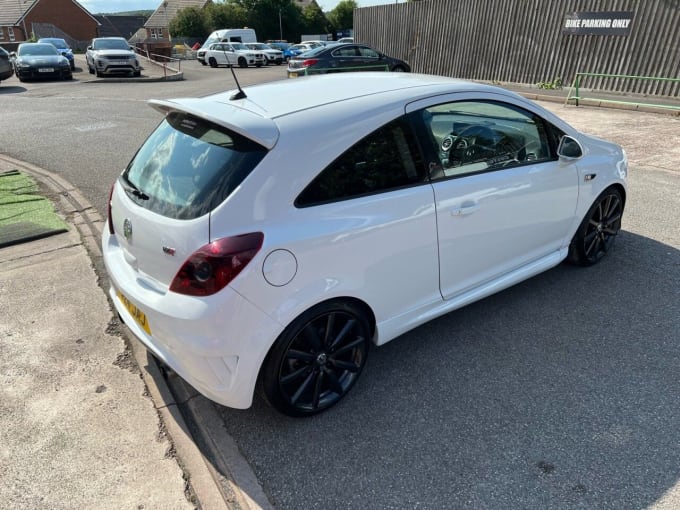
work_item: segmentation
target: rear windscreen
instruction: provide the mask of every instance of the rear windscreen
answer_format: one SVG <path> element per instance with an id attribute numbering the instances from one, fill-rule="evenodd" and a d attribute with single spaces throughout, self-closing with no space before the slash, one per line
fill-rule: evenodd
<path id="1" fill-rule="evenodd" d="M 122 184 L 129 197 L 139 205 L 167 217 L 178 219 L 193 219 L 208 213 L 227 198 L 265 156 L 266 149 L 249 139 L 207 121 L 182 113 L 172 112 L 166 117 L 141 147 L 121 177 Z"/>

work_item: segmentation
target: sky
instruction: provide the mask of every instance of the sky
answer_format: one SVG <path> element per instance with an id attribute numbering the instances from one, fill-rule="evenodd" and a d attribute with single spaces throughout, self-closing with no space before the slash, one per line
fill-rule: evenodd
<path id="1" fill-rule="evenodd" d="M 131 11 L 140 10 L 155 10 L 160 4 L 162 0 L 77 0 L 80 4 L 93 14 Z M 390 3 L 394 3 L 390 0 L 356 0 L 359 7 L 365 7 L 369 6 Z M 333 9 L 337 4 L 339 0 L 316 0 L 323 11 L 327 12 Z"/>

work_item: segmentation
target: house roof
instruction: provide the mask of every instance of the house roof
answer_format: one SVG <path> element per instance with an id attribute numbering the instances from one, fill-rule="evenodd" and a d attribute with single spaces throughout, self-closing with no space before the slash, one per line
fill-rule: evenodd
<path id="1" fill-rule="evenodd" d="M 35 0 L 30 0 L 24 3 L 19 0 L 0 0 L 0 26 L 15 26 L 20 24 L 20 20 L 33 4 Z"/>
<path id="2" fill-rule="evenodd" d="M 0 0 L 0 26 L 17 26 L 21 24 L 22 20 L 34 6 L 42 0 Z M 86 9 L 75 0 L 70 1 L 83 11 L 99 24 L 95 17 Z"/>
<path id="3" fill-rule="evenodd" d="M 163 0 L 159 6 L 149 18 L 144 26 L 147 27 L 167 27 L 169 23 L 176 15 L 179 10 L 188 7 L 197 7 L 201 9 L 211 2 L 211 0 Z"/>
<path id="4" fill-rule="evenodd" d="M 133 37 L 138 30 L 143 27 L 144 23 L 147 21 L 147 17 L 143 16 L 125 15 L 95 15 L 95 18 L 100 22 L 101 26 L 99 30 L 99 36 L 102 37 L 114 36 L 123 37 L 127 40 Z"/>

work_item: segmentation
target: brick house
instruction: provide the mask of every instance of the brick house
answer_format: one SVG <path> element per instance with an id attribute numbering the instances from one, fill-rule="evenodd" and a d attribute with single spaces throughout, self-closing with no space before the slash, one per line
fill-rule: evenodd
<path id="1" fill-rule="evenodd" d="M 149 18 L 144 26 L 146 30 L 146 43 L 160 43 L 164 42 L 169 44 L 172 36 L 169 32 L 168 27 L 171 20 L 176 16 L 178 11 L 187 7 L 196 7 L 201 9 L 211 2 L 211 0 L 163 0 L 159 6 Z"/>
<path id="2" fill-rule="evenodd" d="M 37 37 L 47 37 L 52 36 L 68 38 L 77 41 L 87 41 L 97 36 L 99 23 L 91 13 L 74 0 L 0 0 L 0 44 L 7 43 L 16 43 L 29 40 L 34 32 Z M 55 27 L 50 30 L 45 27 Z"/>

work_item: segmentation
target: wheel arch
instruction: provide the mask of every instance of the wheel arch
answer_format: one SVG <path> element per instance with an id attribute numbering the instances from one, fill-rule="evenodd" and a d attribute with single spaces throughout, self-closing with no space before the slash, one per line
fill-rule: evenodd
<path id="1" fill-rule="evenodd" d="M 369 325 L 371 336 L 371 343 L 376 345 L 376 318 L 372 309 L 365 301 L 355 297 L 345 296 L 339 296 L 320 301 L 302 311 L 294 317 L 284 326 L 276 340 L 272 342 L 266 354 L 262 359 L 258 372 L 257 381 L 257 385 L 260 385 L 264 366 L 266 366 L 279 337 L 284 334 L 289 327 L 302 316 L 318 308 L 326 306 L 330 303 L 348 303 L 357 307 L 364 313 Z"/>
<path id="2" fill-rule="evenodd" d="M 623 203 L 622 205 L 624 210 L 625 210 L 626 200 L 627 196 L 626 192 L 626 188 L 620 183 L 614 183 L 603 190 L 603 192 L 608 189 L 613 188 L 617 190 L 621 195 Z"/>

